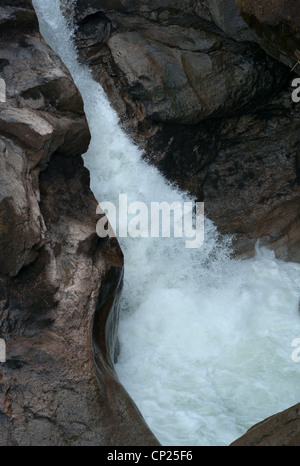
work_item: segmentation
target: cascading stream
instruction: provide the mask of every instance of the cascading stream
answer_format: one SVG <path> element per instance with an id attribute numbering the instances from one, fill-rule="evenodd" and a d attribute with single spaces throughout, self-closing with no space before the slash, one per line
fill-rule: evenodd
<path id="1" fill-rule="evenodd" d="M 243 261 L 230 259 L 230 238 L 220 236 L 212 223 L 205 219 L 205 244 L 199 249 L 186 249 L 181 238 L 119 238 L 125 257 L 125 276 L 120 327 L 121 354 L 115 369 L 119 378 L 138 406 L 153 432 L 163 445 L 227 445 L 241 435 L 255 423 L 300 401 L 297 392 L 300 367 L 292 358 L 292 341 L 300 336 L 299 300 L 300 296 L 300 265 L 278 261 L 272 251 L 257 247 L 255 259 Z M 72 35 L 60 10 L 60 0 L 33 0 L 39 19 L 42 33 L 49 44 L 60 56 L 70 71 L 83 97 L 92 138 L 88 152 L 84 156 L 84 161 L 91 174 L 91 187 L 98 202 L 111 201 L 117 205 L 120 192 L 128 195 L 128 202 L 142 201 L 148 205 L 153 201 L 182 202 L 190 198 L 168 183 L 155 168 L 143 161 L 139 149 L 133 144 L 120 127 L 118 118 L 99 84 L 94 81 L 89 70 L 78 64 L 72 40 Z"/>

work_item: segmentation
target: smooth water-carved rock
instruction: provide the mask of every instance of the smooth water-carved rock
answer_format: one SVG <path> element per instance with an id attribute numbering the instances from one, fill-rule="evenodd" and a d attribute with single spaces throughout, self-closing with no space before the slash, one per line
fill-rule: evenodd
<path id="1" fill-rule="evenodd" d="M 242 20 L 236 0 L 197 0 L 195 9 L 196 13 L 203 18 L 215 23 L 227 36 L 239 41 L 256 41 L 257 39 L 255 34 Z"/>
<path id="2" fill-rule="evenodd" d="M 136 406 L 120 384 L 115 374 L 113 365 L 117 343 L 119 304 L 123 275 L 123 255 L 116 240 L 100 240 L 96 233 L 96 224 L 99 218 L 96 214 L 97 203 L 89 187 L 90 181 L 88 171 L 84 168 L 81 154 L 87 150 L 90 140 L 90 133 L 84 113 L 82 99 L 67 69 L 42 39 L 38 31 L 38 22 L 30 0 L 7 0 L 1 2 L 0 15 L 1 49 L 0 76 L 6 83 L 6 101 L 0 103 L 0 337 L 6 343 L 6 362 L 0 363 L 0 445 L 157 445 L 158 441 L 149 430 Z"/>
<path id="3" fill-rule="evenodd" d="M 16 276 L 24 265 L 30 264 L 37 256 L 37 252 L 35 248 L 39 247 L 43 240 L 45 230 L 36 195 L 34 185 L 29 182 L 26 176 L 26 171 L 27 165 L 26 156 L 23 150 L 15 145 L 9 139 L 1 138 L 0 143 L 0 210 L 1 214 L 0 219 L 0 255 L 1 273 L 5 275 Z M 31 179 L 36 182 L 35 178 L 36 172 Z"/>
<path id="4" fill-rule="evenodd" d="M 231 446 L 300 446 L 300 405 L 298 404 L 282 412 L 272 416 L 254 426 L 250 429 L 241 437 L 231 444 Z"/>

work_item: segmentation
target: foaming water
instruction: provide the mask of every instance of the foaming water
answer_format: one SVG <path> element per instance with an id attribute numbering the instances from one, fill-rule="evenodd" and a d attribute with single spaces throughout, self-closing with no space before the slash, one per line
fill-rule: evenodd
<path id="1" fill-rule="evenodd" d="M 205 243 L 201 249 L 186 249 L 181 238 L 119 238 L 125 257 L 125 278 L 119 336 L 121 345 L 121 353 L 116 368 L 119 378 L 138 406 L 150 427 L 163 445 L 227 445 L 243 433 L 253 424 L 298 402 L 297 388 L 300 366 L 293 362 L 291 342 L 300 336 L 300 321 L 298 307 L 300 295 L 300 265 L 278 261 L 272 252 L 258 247 L 254 259 L 243 261 L 230 260 L 230 238 L 220 236 L 212 223 L 205 219 Z M 88 152 L 84 156 L 84 161 L 91 174 L 91 187 L 98 201 L 109 201 L 118 203 L 119 193 L 127 193 L 128 202 L 186 201 L 190 198 L 165 180 L 156 169 L 142 160 L 140 151 L 125 134 L 100 85 L 94 82 L 89 70 L 78 64 L 72 42 L 72 35 L 59 8 L 60 0 L 33 0 L 45 39 L 60 56 L 69 69 L 83 97 L 92 138 Z"/>

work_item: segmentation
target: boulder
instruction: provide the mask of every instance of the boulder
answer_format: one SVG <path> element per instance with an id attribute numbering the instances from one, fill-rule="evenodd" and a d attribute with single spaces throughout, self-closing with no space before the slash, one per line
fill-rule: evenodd
<path id="1" fill-rule="evenodd" d="M 195 124 L 207 119 L 233 114 L 262 103 L 275 91 L 280 89 L 286 77 L 286 70 L 274 61 L 258 53 L 256 44 L 239 42 L 228 36 L 212 22 L 207 21 L 194 12 L 189 4 L 187 9 L 151 4 L 146 2 L 135 9 L 132 3 L 126 8 L 126 2 L 116 6 L 93 2 L 85 4 L 77 2 L 77 12 L 74 17 L 76 22 L 76 39 L 81 61 L 91 66 L 95 77 L 103 86 L 111 97 L 111 101 L 121 117 L 134 114 L 136 119 L 143 119 L 152 121 L 185 124 Z"/>

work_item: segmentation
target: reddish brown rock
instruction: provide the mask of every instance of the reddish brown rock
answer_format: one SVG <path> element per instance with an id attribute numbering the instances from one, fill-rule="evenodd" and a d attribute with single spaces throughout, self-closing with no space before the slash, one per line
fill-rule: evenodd
<path id="1" fill-rule="evenodd" d="M 84 115 L 82 99 L 66 68 L 40 37 L 36 17 L 30 1 L 7 0 L 1 2 L 0 15 L 1 49 L 0 76 L 7 82 L 7 101 L 0 104 L 0 338 L 6 342 L 6 362 L 0 364 L 0 445 L 113 445 L 159 445 L 135 405 L 118 381 L 113 366 L 116 351 L 120 293 L 122 289 L 123 269 L 123 255 L 116 240 L 100 240 L 96 233 L 96 202 L 89 188 L 89 174 L 83 166 L 81 154 L 86 151 L 90 140 L 89 129 Z"/>
<path id="2" fill-rule="evenodd" d="M 255 16 L 261 23 L 271 24 L 275 25 L 281 22 L 288 22 L 293 23 L 296 27 L 300 28 L 300 19 L 299 15 L 300 11 L 300 7 L 298 2 L 294 0 L 269 0 L 268 2 L 264 2 L 261 0 L 236 0 L 241 9 L 247 14 Z"/>
<path id="3" fill-rule="evenodd" d="M 236 0 L 242 12 L 242 16 L 247 23 L 255 32 L 259 42 L 266 52 L 278 60 L 295 70 L 296 73 L 300 74 L 300 64 L 296 65 L 300 60 L 300 3 L 296 0 L 271 0 L 267 2 L 260 0 Z"/>
<path id="4" fill-rule="evenodd" d="M 300 446 L 300 404 L 298 404 L 282 412 L 270 417 L 254 426 L 250 429 L 241 437 L 231 444 L 231 446 Z"/>
<path id="5" fill-rule="evenodd" d="M 95 233 L 96 216 L 93 198 L 88 188 L 89 177 L 79 158 L 52 156 L 48 168 L 40 176 L 41 212 L 46 224 L 45 239 L 36 259 L 30 267 L 23 268 L 14 279 L 1 278 L 1 336 L 7 343 L 7 362 L 1 365 L 0 428 L 2 445 L 142 445 L 157 444 L 137 409 L 115 376 L 113 364 L 118 324 L 118 300 L 122 287 L 123 257 L 117 242 L 100 240 Z"/>

